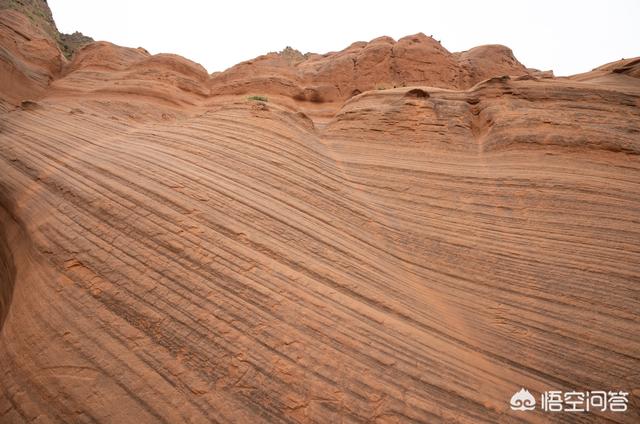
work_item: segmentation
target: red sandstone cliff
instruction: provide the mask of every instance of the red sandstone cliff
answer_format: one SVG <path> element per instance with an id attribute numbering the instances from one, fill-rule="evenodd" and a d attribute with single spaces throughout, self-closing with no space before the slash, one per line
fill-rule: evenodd
<path id="1" fill-rule="evenodd" d="M 511 412 L 507 402 L 516 390 L 630 390 L 629 412 L 581 414 L 580 422 L 639 422 L 640 350 L 640 65 L 638 59 L 623 60 L 569 79 L 525 69 L 505 46 L 485 46 L 454 54 L 422 33 L 395 41 L 387 37 L 353 44 L 341 52 L 303 55 L 291 49 L 265 55 L 212 76 L 188 59 L 92 42 L 67 59 L 54 38 L 16 10 L 0 10 L 0 422 L 108 423 L 247 422 L 568 422 L 574 415 Z"/>

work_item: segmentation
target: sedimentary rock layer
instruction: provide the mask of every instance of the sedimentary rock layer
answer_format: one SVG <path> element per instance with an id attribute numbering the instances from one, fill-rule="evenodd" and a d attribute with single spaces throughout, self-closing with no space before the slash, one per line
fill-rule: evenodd
<path id="1" fill-rule="evenodd" d="M 45 64 L 26 53 L 33 44 L 47 51 L 55 45 L 14 35 L 12 44 L 3 36 L 2 107 L 0 122 L 0 316 L 5 317 L 0 334 L 0 421 L 146 423 L 207 422 L 638 422 L 640 350 L 640 84 L 637 59 L 616 63 L 574 78 L 547 78 L 518 64 L 506 48 L 491 46 L 453 55 L 427 36 L 413 36 L 396 42 L 387 38 L 353 45 L 341 53 L 301 57 L 291 52 L 266 57 L 213 76 L 189 60 L 97 42 L 84 48 L 69 62 L 59 54 Z M 523 386 L 538 396 L 545 390 L 625 390 L 631 392 L 628 413 L 552 414 L 510 411 L 508 401 Z M 25 24 L 12 12 L 1 12 L 7 33 Z M 326 84 L 328 96 L 306 98 L 311 82 Z M 402 57 L 430 57 L 434 70 L 421 63 Z M 361 70 L 341 71 L 356 57 Z M 295 81 L 290 92 L 274 81 Z M 264 95 L 269 101 L 247 100 L 247 94 Z"/>

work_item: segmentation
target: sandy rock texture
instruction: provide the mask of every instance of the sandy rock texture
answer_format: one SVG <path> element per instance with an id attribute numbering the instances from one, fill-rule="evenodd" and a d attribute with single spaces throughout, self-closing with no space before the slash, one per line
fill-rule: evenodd
<path id="1" fill-rule="evenodd" d="M 623 60 L 574 77 L 560 78 L 523 67 L 505 46 L 486 46 L 451 54 L 433 38 L 420 34 L 394 41 L 386 36 L 333 53 L 304 55 L 291 49 L 263 56 L 211 76 L 199 65 L 175 55 L 156 55 L 103 42 L 88 44 L 67 61 L 53 40 L 13 9 L 0 14 L 0 423 L 159 423 L 262 422 L 499 423 L 525 422 L 638 423 L 640 408 L 640 60 Z M 539 397 L 544 390 L 624 390 L 630 392 L 627 413 L 555 414 L 511 411 L 508 399 L 523 386 Z"/>

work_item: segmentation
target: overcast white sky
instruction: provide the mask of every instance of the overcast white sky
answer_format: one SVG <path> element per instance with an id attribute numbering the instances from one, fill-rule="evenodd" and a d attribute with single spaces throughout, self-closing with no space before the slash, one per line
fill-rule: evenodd
<path id="1" fill-rule="evenodd" d="M 544 70 L 553 69 L 556 75 L 569 75 L 586 71 L 608 62 L 640 55 L 640 0 L 582 1 L 541 0 L 531 1 L 438 1 L 370 0 L 366 1 L 330 0 L 310 2 L 228 0 L 224 1 L 188 0 L 171 1 L 153 0 L 48 0 L 58 27 L 68 33 L 77 30 L 96 39 L 131 47 L 144 47 L 152 53 L 176 53 L 201 64 L 210 72 L 223 70 L 237 63 L 271 51 L 278 51 L 289 45 L 303 52 L 323 53 L 340 50 L 357 41 L 367 41 L 385 34 L 396 39 L 419 32 L 434 36 L 450 51 L 460 51 L 484 44 L 503 44 L 511 47 L 517 58 L 527 66 Z"/>

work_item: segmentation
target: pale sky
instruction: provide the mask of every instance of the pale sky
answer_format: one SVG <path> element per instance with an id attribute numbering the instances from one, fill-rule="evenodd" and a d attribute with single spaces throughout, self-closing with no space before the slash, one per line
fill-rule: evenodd
<path id="1" fill-rule="evenodd" d="M 367 41 L 386 34 L 396 39 L 419 32 L 435 36 L 450 52 L 466 50 L 482 44 L 506 44 L 524 65 L 543 70 L 553 69 L 556 75 L 569 75 L 588 71 L 607 62 L 640 55 L 640 0 L 584 1 L 541 0 L 531 1 L 438 1 L 370 0 L 366 1 L 328 0 L 311 2 L 227 0 L 223 1 L 189 0 L 170 1 L 154 0 L 48 0 L 59 30 L 68 33 L 77 30 L 98 40 L 104 40 L 128 47 L 143 47 L 152 53 L 175 53 L 199 63 L 210 72 L 223 70 L 239 62 L 291 46 L 303 52 L 323 53 L 341 50 L 356 41 Z"/>

